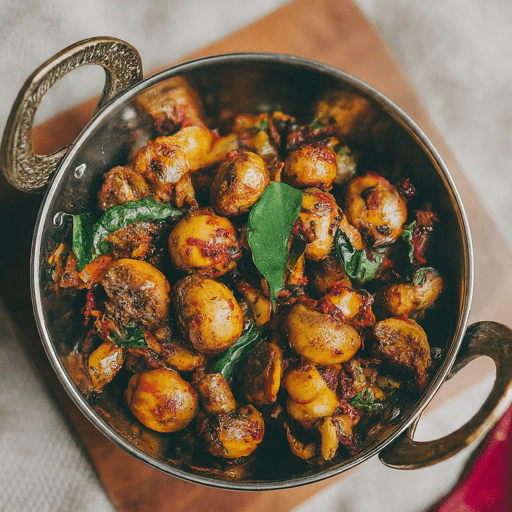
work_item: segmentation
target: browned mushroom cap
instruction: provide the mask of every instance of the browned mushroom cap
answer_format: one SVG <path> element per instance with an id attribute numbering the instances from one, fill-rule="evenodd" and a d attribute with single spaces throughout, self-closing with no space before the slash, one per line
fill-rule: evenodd
<path id="1" fill-rule="evenodd" d="M 178 373 L 165 368 L 149 370 L 133 375 L 129 382 L 125 395 L 126 401 L 131 411 L 141 423 L 153 430 L 166 433 L 178 431 L 186 427 L 195 416 L 198 408 L 197 394 L 191 385 L 180 377 Z"/>
<path id="2" fill-rule="evenodd" d="M 402 232 L 407 218 L 407 208 L 404 200 L 393 185 L 383 177 L 375 173 L 371 172 L 363 176 L 359 176 L 350 181 L 347 187 L 345 210 L 349 222 L 359 230 L 367 244 L 374 246 L 388 245 L 396 241 Z"/>
<path id="3" fill-rule="evenodd" d="M 89 372 L 93 385 L 95 391 L 101 391 L 105 385 L 112 381 L 112 380 L 123 365 L 124 361 L 124 350 L 110 341 L 106 341 L 93 351 L 88 360 Z"/>
<path id="4" fill-rule="evenodd" d="M 164 202 L 169 202 L 172 198 L 180 208 L 186 200 L 190 203 L 194 202 L 194 193 L 191 183 L 191 173 L 199 169 L 207 159 L 212 142 L 212 134 L 207 128 L 198 126 L 186 126 L 172 136 L 163 136 L 149 142 L 137 152 L 134 161 L 134 169 L 141 174 L 150 186 L 155 197 Z"/>
<path id="5" fill-rule="evenodd" d="M 357 352 L 361 344 L 360 337 L 354 328 L 329 315 L 318 311 L 302 303 L 296 303 L 284 312 L 281 318 L 280 329 L 283 336 L 297 353 L 316 364 L 329 366 L 347 361 Z"/>
<path id="6" fill-rule="evenodd" d="M 196 273 L 210 277 L 217 277 L 225 274 L 236 266 L 236 260 L 241 255 L 234 226 L 227 218 L 213 214 L 210 210 L 206 209 L 191 213 L 182 218 L 173 229 L 168 240 L 168 248 L 173 264 L 179 269 L 188 273 Z"/>
<path id="7" fill-rule="evenodd" d="M 335 283 L 340 283 L 340 285 L 351 286 L 351 281 L 342 262 L 341 263 L 331 251 L 327 258 L 318 262 L 313 262 L 309 263 L 307 271 L 308 281 L 308 289 L 312 298 L 319 298 L 325 295 Z"/>
<path id="8" fill-rule="evenodd" d="M 249 402 L 258 405 L 263 405 L 270 404 L 276 401 L 278 392 L 280 388 L 283 371 L 283 356 L 281 348 L 275 344 L 264 341 L 260 341 L 256 347 L 251 352 L 241 367 L 239 372 L 241 387 L 246 398 Z"/>
<path id="9" fill-rule="evenodd" d="M 338 398 L 335 392 L 326 387 L 323 391 L 310 402 L 302 404 L 296 402 L 289 396 L 286 402 L 286 406 L 289 416 L 301 424 L 304 428 L 309 429 L 316 427 L 323 418 L 330 416 L 334 413 L 338 404 Z"/>
<path id="10" fill-rule="evenodd" d="M 265 427 L 264 421 L 260 412 L 253 406 L 249 404 L 240 406 L 234 410 L 228 412 L 224 412 L 216 416 L 203 418 L 199 425 L 199 433 L 205 443 L 206 447 L 213 455 L 230 459 L 236 459 L 250 455 L 257 447 L 263 438 Z"/>
<path id="11" fill-rule="evenodd" d="M 304 239 L 307 243 L 305 254 L 306 258 L 315 261 L 319 261 L 325 259 L 328 255 L 331 249 L 340 218 L 339 209 L 336 203 L 335 199 L 332 195 L 317 188 L 308 188 L 303 191 L 303 197 L 301 209 L 295 227 L 297 231 Z"/>
<path id="12" fill-rule="evenodd" d="M 282 181 L 291 185 L 297 188 L 304 188 L 315 187 L 328 192 L 332 187 L 337 174 L 337 166 L 336 155 L 333 150 L 324 145 L 304 144 L 298 149 L 291 152 L 286 159 L 284 167 L 281 175 Z"/>
<path id="13" fill-rule="evenodd" d="M 240 277 L 237 280 L 235 284 L 237 291 L 242 294 L 253 315 L 255 324 L 257 327 L 261 327 L 271 320 L 272 308 L 270 298 L 264 294 L 262 288 L 252 284 Z"/>
<path id="14" fill-rule="evenodd" d="M 412 373 L 415 376 L 417 384 L 420 389 L 424 388 L 428 382 L 428 376 L 427 371 L 431 365 L 430 349 L 426 334 L 422 327 L 415 321 L 411 319 L 403 317 L 395 317 L 378 322 L 374 327 L 374 342 L 373 349 L 387 361 L 397 367 Z"/>
<path id="15" fill-rule="evenodd" d="M 131 201 L 150 196 L 150 188 L 141 174 L 129 166 L 118 166 L 113 168 L 103 176 L 103 184 L 98 194 L 98 207 L 104 211 L 113 206 L 119 205 Z"/>
<path id="16" fill-rule="evenodd" d="M 341 282 L 331 287 L 330 291 L 320 299 L 319 304 L 323 312 L 328 313 L 353 327 L 360 332 L 361 329 L 375 324 L 375 316 L 372 309 L 373 298 L 369 293 L 364 290 L 359 290 L 345 286 Z"/>
<path id="17" fill-rule="evenodd" d="M 175 307 L 184 333 L 198 352 L 210 355 L 217 354 L 229 348 L 242 334 L 244 320 L 242 311 L 231 290 L 225 285 L 212 279 L 196 275 L 190 275 L 178 281 L 174 287 L 171 295 L 172 301 Z"/>
<path id="18" fill-rule="evenodd" d="M 166 325 L 161 328 L 152 332 L 147 331 L 143 334 L 150 349 L 160 356 L 161 360 L 167 365 L 180 372 L 190 372 L 204 365 L 206 360 L 205 355 L 199 353 L 188 343 L 186 343 L 182 336 L 178 333 L 171 332 L 170 327 Z"/>
<path id="19" fill-rule="evenodd" d="M 382 317 L 393 316 L 401 316 L 412 317 L 429 307 L 433 305 L 443 288 L 443 280 L 435 270 L 431 268 L 425 268 L 422 273 L 423 279 L 417 284 L 413 282 L 407 283 L 397 283 L 388 285 L 378 291 L 375 295 L 375 304 L 376 310 Z"/>
<path id="20" fill-rule="evenodd" d="M 150 264 L 142 260 L 126 259 L 119 259 L 112 264 L 101 282 L 109 299 L 106 308 L 111 315 L 121 323 L 125 323 L 132 318 L 146 326 L 154 326 L 167 317 L 170 302 L 169 297 L 170 286 L 163 273 Z"/>
<path id="21" fill-rule="evenodd" d="M 337 134 L 341 139 L 360 140 L 367 139 L 369 135 L 369 128 L 374 124 L 376 112 L 375 105 L 366 98 L 360 95 L 359 93 L 346 90 L 332 90 L 323 95 L 315 106 L 315 118 L 322 124 L 334 124 Z"/>
<path id="22" fill-rule="evenodd" d="M 236 216 L 248 212 L 251 206 L 256 202 L 270 182 L 269 173 L 266 165 L 262 158 L 253 152 L 245 151 L 232 151 L 219 169 L 213 181 L 210 192 L 211 203 L 216 212 L 221 215 Z"/>
<path id="23" fill-rule="evenodd" d="M 299 404 L 307 404 L 314 400 L 326 390 L 327 384 L 315 366 L 307 360 L 303 360 L 299 366 L 288 369 L 284 378 L 283 384 L 292 400 Z"/>
<path id="24" fill-rule="evenodd" d="M 232 392 L 227 382 L 220 373 L 208 373 L 198 370 L 194 375 L 192 384 L 198 392 L 201 398 L 201 403 L 204 410 L 209 416 L 214 416 L 224 412 L 228 412 L 236 409 L 236 403 Z"/>

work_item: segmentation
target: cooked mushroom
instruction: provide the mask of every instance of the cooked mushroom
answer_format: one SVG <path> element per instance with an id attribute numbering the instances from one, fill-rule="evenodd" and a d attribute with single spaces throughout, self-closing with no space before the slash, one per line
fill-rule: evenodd
<path id="1" fill-rule="evenodd" d="M 257 447 L 263 438 L 265 427 L 263 418 L 260 412 L 254 406 L 250 405 L 242 405 L 233 410 L 227 412 L 223 412 L 213 417 L 205 416 L 199 424 L 198 431 L 203 440 L 208 451 L 216 456 L 231 459 L 236 459 L 250 455 Z"/>
<path id="2" fill-rule="evenodd" d="M 382 317 L 391 316 L 400 316 L 413 317 L 434 304 L 442 290 L 443 286 L 443 280 L 436 270 L 430 268 L 422 269 L 420 282 L 395 283 L 388 285 L 380 289 L 375 295 L 375 303 L 376 309 Z"/>
<path id="3" fill-rule="evenodd" d="M 184 333 L 198 352 L 210 355 L 217 354 L 227 349 L 239 338 L 242 333 L 244 322 L 242 310 L 230 289 L 225 285 L 212 279 L 196 275 L 190 275 L 178 281 L 174 287 L 171 296 Z"/>
<path id="4" fill-rule="evenodd" d="M 169 236 L 168 243 L 168 248 L 173 264 L 179 269 L 188 273 L 196 273 L 210 277 L 217 277 L 225 274 L 236 266 L 236 261 L 241 255 L 234 226 L 227 218 L 216 215 L 208 209 L 204 209 L 189 213 L 178 222 Z"/>
<path id="5" fill-rule="evenodd" d="M 328 192 L 332 187 L 337 174 L 337 164 L 335 152 L 327 146 L 318 144 L 303 144 L 300 148 L 293 151 L 287 156 L 284 167 L 281 174 L 282 181 L 291 185 L 297 188 L 305 188 L 314 187 Z"/>
<path id="6" fill-rule="evenodd" d="M 117 320 L 120 325 L 124 325 L 131 319 L 135 320 L 148 327 L 155 326 L 167 317 L 170 302 L 169 297 L 170 286 L 164 274 L 149 263 L 141 260 L 127 259 L 121 259 L 112 263 L 108 271 L 102 280 L 103 287 L 110 300 L 106 304 L 106 312 Z"/>
<path id="7" fill-rule="evenodd" d="M 148 184 L 140 173 L 136 171 L 130 166 L 116 166 L 104 175 L 103 184 L 98 194 L 98 206 L 104 211 L 111 207 L 149 196 L 151 192 Z"/>
<path id="8" fill-rule="evenodd" d="M 95 391 L 101 391 L 105 385 L 111 382 L 123 365 L 124 361 L 124 353 L 122 348 L 109 341 L 104 341 L 100 346 L 93 351 L 88 360 L 89 373 Z"/>
<path id="9" fill-rule="evenodd" d="M 218 170 L 211 186 L 210 193 L 211 204 L 218 214 L 228 216 L 237 216 L 249 211 L 250 207 L 256 202 L 270 182 L 267 166 L 261 157 L 250 151 L 232 151 L 227 157 Z"/>
<path id="10" fill-rule="evenodd" d="M 302 207 L 295 225 L 294 230 L 307 242 L 305 255 L 309 260 L 319 261 L 325 259 L 328 255 L 331 249 L 334 237 L 340 218 L 339 213 L 339 209 L 333 196 L 332 195 L 317 188 L 308 188 L 303 191 Z"/>
<path id="11" fill-rule="evenodd" d="M 344 211 L 347 215 L 349 222 L 359 230 L 367 244 L 374 247 L 391 244 L 396 241 L 402 232 L 407 218 L 407 207 L 405 201 L 400 195 L 398 191 L 388 180 L 376 173 L 370 172 L 365 175 L 356 177 L 348 184 Z"/>
<path id="12" fill-rule="evenodd" d="M 131 378 L 125 393 L 126 401 L 131 411 L 140 422 L 149 428 L 158 432 L 166 433 L 179 431 L 187 426 L 195 416 L 198 408 L 197 394 L 191 385 L 180 377 L 177 372 L 165 368 L 149 370 L 135 374 Z"/>
<path id="13" fill-rule="evenodd" d="M 201 398 L 201 404 L 206 413 L 210 416 L 214 416 L 226 412 L 233 411 L 236 407 L 235 399 L 229 385 L 220 373 L 205 373 L 204 370 L 198 370 L 194 375 L 192 384 L 198 392 Z"/>
<path id="14" fill-rule="evenodd" d="M 296 303 L 281 315 L 280 329 L 283 336 L 297 353 L 314 363 L 322 365 L 332 365 L 349 360 L 357 351 L 362 343 L 358 333 L 354 328 L 343 322 L 302 303 Z"/>
<path id="15" fill-rule="evenodd" d="M 298 366 L 288 369 L 284 378 L 283 384 L 292 400 L 300 404 L 306 404 L 314 400 L 326 390 L 327 384 L 319 372 L 315 365 L 304 359 Z"/>
<path id="16" fill-rule="evenodd" d="M 316 427 L 323 418 L 332 415 L 335 411 L 338 404 L 338 398 L 335 393 L 327 387 L 311 401 L 303 404 L 297 403 L 289 396 L 286 402 L 286 408 L 289 416 L 301 424 L 304 428 L 309 429 Z"/>
<path id="17" fill-rule="evenodd" d="M 386 361 L 397 367 L 412 373 L 415 377 L 417 385 L 422 390 L 428 382 L 428 374 L 427 372 L 431 365 L 431 361 L 430 348 L 425 331 L 417 322 L 411 319 L 403 317 L 395 317 L 380 321 L 374 327 L 374 343 L 373 348 L 379 356 L 384 357 Z"/>
<path id="18" fill-rule="evenodd" d="M 239 376 L 242 391 L 248 402 L 257 405 L 267 405 L 275 402 L 280 388 L 283 371 L 283 356 L 281 348 L 275 344 L 261 340 L 251 352 L 241 367 L 239 372 Z"/>
<path id="19" fill-rule="evenodd" d="M 321 456 L 324 460 L 332 460 L 336 453 L 338 449 L 339 443 L 337 431 L 334 423 L 331 417 L 324 417 L 320 423 L 318 429 L 320 433 L 321 437 L 321 444 L 320 448 Z"/>
<path id="20" fill-rule="evenodd" d="M 207 128 L 199 126 L 187 126 L 171 136 L 163 136 L 149 142 L 137 152 L 134 163 L 135 170 L 142 175 L 149 184 L 155 197 L 164 202 L 169 202 L 172 198 L 179 208 L 186 202 L 194 205 L 194 190 L 191 183 L 190 173 L 202 167 L 212 143 L 212 134 Z"/>

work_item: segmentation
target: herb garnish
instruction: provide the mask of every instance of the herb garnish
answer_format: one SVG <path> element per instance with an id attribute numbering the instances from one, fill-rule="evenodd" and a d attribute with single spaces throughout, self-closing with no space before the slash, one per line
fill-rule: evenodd
<path id="1" fill-rule="evenodd" d="M 282 182 L 272 182 L 266 189 L 252 208 L 249 215 L 247 234 L 247 240 L 252 252 L 253 261 L 260 272 L 267 281 L 269 288 L 272 303 L 274 310 L 277 296 L 284 286 L 284 275 L 288 258 L 288 242 L 294 225 L 300 212 L 302 204 L 302 192 Z"/>
<path id="2" fill-rule="evenodd" d="M 427 268 L 419 268 L 414 274 L 412 280 L 413 285 L 416 286 L 422 286 L 425 284 L 426 280 L 427 273 L 429 269 Z"/>
<path id="3" fill-rule="evenodd" d="M 131 321 L 126 325 L 125 331 L 122 336 L 112 333 L 109 337 L 110 340 L 119 347 L 126 348 L 144 348 L 148 347 L 144 334 L 143 330 Z"/>
<path id="4" fill-rule="evenodd" d="M 416 224 L 416 219 L 404 228 L 400 236 L 408 245 L 408 251 L 409 261 L 413 266 L 415 262 L 414 246 L 412 242 L 414 231 Z"/>
<path id="5" fill-rule="evenodd" d="M 358 410 L 371 411 L 375 410 L 376 406 L 374 399 L 373 394 L 369 388 L 361 389 L 358 394 L 351 398 L 347 400 L 348 403 Z"/>
<path id="6" fill-rule="evenodd" d="M 255 323 L 252 321 L 247 330 L 241 335 L 239 339 L 220 356 L 215 365 L 215 371 L 223 376 L 227 381 L 232 374 L 236 364 L 247 356 L 261 337 L 262 333 L 261 331 L 257 330 Z"/>
<path id="7" fill-rule="evenodd" d="M 145 222 L 153 220 L 161 221 L 182 215 L 181 211 L 164 204 L 153 198 L 144 198 L 112 207 L 105 211 L 103 215 L 97 220 L 89 214 L 72 215 L 73 221 L 73 238 L 72 247 L 78 261 L 77 268 L 79 272 L 97 257 L 107 253 L 109 246 L 105 240 L 110 234 L 135 222 Z"/>
<path id="8" fill-rule="evenodd" d="M 253 127 L 259 132 L 260 131 L 265 131 L 269 130 L 269 126 L 270 128 L 268 121 L 264 120 L 261 121 Z"/>
<path id="9" fill-rule="evenodd" d="M 318 118 L 315 117 L 310 123 L 309 126 L 311 130 L 321 130 L 324 126 L 324 124 L 320 122 Z"/>
<path id="10" fill-rule="evenodd" d="M 341 228 L 338 228 L 334 238 L 334 247 L 335 253 L 339 261 L 343 264 L 348 275 L 352 278 L 362 282 L 368 281 L 374 278 L 383 259 L 383 255 L 375 254 L 376 260 L 369 259 L 364 248 L 355 250 L 347 235 Z"/>

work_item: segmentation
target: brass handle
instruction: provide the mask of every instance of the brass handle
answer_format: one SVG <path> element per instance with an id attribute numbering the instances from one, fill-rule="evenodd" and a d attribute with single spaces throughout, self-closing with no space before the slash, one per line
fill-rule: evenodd
<path id="1" fill-rule="evenodd" d="M 120 40 L 108 37 L 98 37 L 84 40 L 68 47 L 43 64 L 29 77 L 20 91 L 12 109 L 5 128 L 0 151 L 0 163 L 7 180 L 15 187 L 26 192 L 39 192 L 43 190 L 66 153 L 69 147 L 63 148 L 49 155 L 38 155 L 34 153 L 32 143 L 32 130 L 36 111 L 45 93 L 61 78 L 70 71 L 87 64 L 97 64 L 104 68 L 106 76 L 104 88 L 96 110 L 131 85 L 142 79 L 142 67 L 139 54 L 132 46 Z"/>
<path id="2" fill-rule="evenodd" d="M 462 368 L 477 357 L 486 355 L 492 358 L 496 366 L 496 380 L 487 400 L 476 414 L 464 425 L 457 430 L 446 436 L 436 440 L 425 442 L 418 442 L 413 440 L 414 432 L 418 423 L 419 417 L 405 433 L 379 453 L 379 458 L 384 464 L 397 469 L 416 469 L 432 465 L 451 457 L 488 432 L 512 404 L 512 330 L 505 326 L 494 322 L 480 322 L 472 325 L 468 328 L 458 355 L 449 377 L 453 376 Z"/>

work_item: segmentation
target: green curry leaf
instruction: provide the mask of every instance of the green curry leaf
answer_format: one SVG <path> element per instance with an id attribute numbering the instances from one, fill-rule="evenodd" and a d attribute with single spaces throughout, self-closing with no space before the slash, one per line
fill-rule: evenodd
<path id="1" fill-rule="evenodd" d="M 119 347 L 126 348 L 144 348 L 148 347 L 144 334 L 143 330 L 132 322 L 129 322 L 126 327 L 124 332 L 122 336 L 112 333 L 109 337 L 110 340 Z"/>
<path id="2" fill-rule="evenodd" d="M 269 125 L 268 121 L 264 120 L 261 121 L 261 122 L 256 125 L 255 126 L 256 131 L 266 131 L 269 129 Z"/>
<path id="3" fill-rule="evenodd" d="M 310 123 L 309 125 L 312 130 L 319 130 L 323 128 L 324 126 L 324 124 L 319 121 L 319 119 L 315 117 Z"/>
<path id="4" fill-rule="evenodd" d="M 355 249 L 346 234 L 342 229 L 338 228 L 334 240 L 334 247 L 335 253 L 338 259 L 343 264 L 348 276 L 361 282 L 369 281 L 374 278 L 383 259 L 382 255 L 375 253 L 375 260 L 370 260 L 367 256 L 365 249 Z"/>
<path id="5" fill-rule="evenodd" d="M 182 215 L 181 211 L 160 202 L 153 198 L 144 198 L 108 208 L 96 222 L 90 214 L 72 215 L 73 221 L 73 238 L 72 247 L 78 261 L 77 270 L 81 271 L 87 264 L 108 251 L 108 244 L 104 240 L 114 232 L 136 222 L 161 221 Z"/>
<path id="6" fill-rule="evenodd" d="M 272 182 L 265 190 L 250 211 L 248 222 L 247 239 L 252 252 L 253 261 L 260 272 L 267 281 L 273 306 L 275 308 L 276 299 L 284 284 L 284 275 L 288 258 L 288 242 L 294 225 L 300 212 L 302 201 L 302 195 L 301 191 L 281 182 Z"/>
<path id="7" fill-rule="evenodd" d="M 217 361 L 215 365 L 215 371 L 223 376 L 227 380 L 230 378 L 237 363 L 246 357 L 254 347 L 257 342 L 262 336 L 262 332 L 257 330 L 255 323 L 253 321 L 248 328 L 235 343 L 224 352 L 222 354 Z"/>
<path id="8" fill-rule="evenodd" d="M 415 220 L 405 227 L 400 236 L 407 243 L 408 249 L 409 262 L 414 265 L 415 261 L 414 246 L 412 242 L 414 231 L 416 224 L 416 220 Z"/>
<path id="9" fill-rule="evenodd" d="M 427 274 L 429 270 L 428 268 L 418 268 L 420 269 L 416 270 L 413 276 L 412 281 L 413 285 L 419 287 L 424 285 L 426 281 L 427 275 Z"/>
<path id="10" fill-rule="evenodd" d="M 376 406 L 374 399 L 373 394 L 369 388 L 364 388 L 366 389 L 360 390 L 358 394 L 351 398 L 346 401 L 355 408 L 359 410 L 367 411 L 371 411 L 375 410 Z"/>

